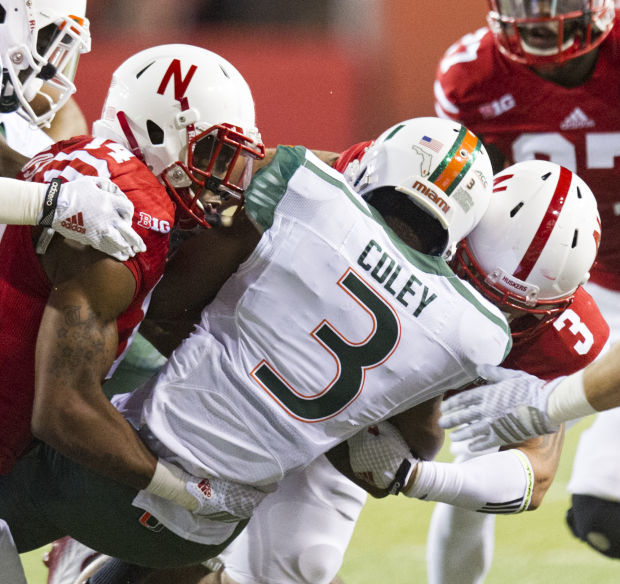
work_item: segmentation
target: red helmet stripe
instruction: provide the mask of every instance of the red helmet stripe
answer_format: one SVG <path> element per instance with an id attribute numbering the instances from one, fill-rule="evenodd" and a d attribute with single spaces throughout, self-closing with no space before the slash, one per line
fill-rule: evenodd
<path id="1" fill-rule="evenodd" d="M 526 281 L 544 248 L 556 224 L 566 199 L 571 182 L 572 172 L 561 166 L 559 176 L 555 191 L 537 231 L 513 276 Z"/>
<path id="2" fill-rule="evenodd" d="M 505 191 L 508 187 L 504 184 L 508 180 L 513 178 L 514 174 L 506 174 L 502 176 L 494 178 L 494 185 L 493 192 L 500 192 Z"/>

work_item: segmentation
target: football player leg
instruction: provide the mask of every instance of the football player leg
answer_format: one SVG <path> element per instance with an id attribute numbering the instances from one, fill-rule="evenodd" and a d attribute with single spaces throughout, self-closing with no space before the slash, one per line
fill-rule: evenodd
<path id="1" fill-rule="evenodd" d="M 571 477 L 567 488 L 572 495 L 572 505 L 567 514 L 567 522 L 574 535 L 584 541 L 594 549 L 609 557 L 620 558 L 620 467 L 620 462 L 617 456 L 617 447 L 620 442 L 620 409 L 616 408 L 598 414 L 590 427 L 582 433 L 575 456 Z M 612 344 L 620 341 L 620 293 L 591 283 L 585 287 L 596 301 L 611 329 L 610 340 Z"/>
<path id="2" fill-rule="evenodd" d="M 572 493 L 572 505 L 567 514 L 567 522 L 573 534 L 597 551 L 609 557 L 620 558 L 620 493 L 618 486 L 620 479 L 620 465 L 617 460 L 617 446 L 620 442 L 620 410 L 616 408 L 598 414 L 592 425 L 581 435 L 573 465 L 572 475 L 567 489 Z"/>
<path id="3" fill-rule="evenodd" d="M 48 570 L 47 584 L 75 584 L 81 572 L 96 559 L 102 556 L 98 552 L 67 536 L 54 542 L 51 548 L 44 556 L 43 561 Z"/>
<path id="4" fill-rule="evenodd" d="M 427 571 L 429 584 L 448 584 L 452 583 L 467 584 L 478 584 L 483 582 L 491 566 L 494 548 L 495 515 L 479 513 L 444 503 L 437 503 L 432 514 L 427 541 Z M 460 443 L 451 443 L 451 450 L 457 464 L 472 457 L 466 446 Z"/>
<path id="5" fill-rule="evenodd" d="M 309 467 L 286 478 L 280 484 L 278 490 L 265 498 L 257 509 L 245 530 L 220 556 L 225 568 L 222 581 L 228 583 L 231 579 L 238 584 L 253 584 L 257 582 L 269 582 L 273 584 L 328 584 L 336 578 L 360 512 L 366 500 L 366 493 L 334 469 L 325 457 L 319 457 Z"/>
<path id="6" fill-rule="evenodd" d="M 447 584 L 451 583 L 468 584 L 478 584 L 483 582 L 491 566 L 494 548 L 494 538 L 495 516 L 474 512 L 443 503 L 437 503 L 432 515 L 427 542 L 427 568 L 429 584 Z"/>

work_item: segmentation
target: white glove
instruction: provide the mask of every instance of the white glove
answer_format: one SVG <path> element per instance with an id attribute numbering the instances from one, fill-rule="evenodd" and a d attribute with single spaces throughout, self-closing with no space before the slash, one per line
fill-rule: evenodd
<path id="1" fill-rule="evenodd" d="M 147 248 L 140 237 L 132 228 L 133 204 L 115 184 L 109 180 L 101 177 L 84 176 L 68 182 L 63 182 L 59 179 L 52 179 L 44 199 L 42 213 L 39 220 L 40 225 L 49 227 L 65 237 L 90 246 L 119 260 L 124 261 Z"/>
<path id="2" fill-rule="evenodd" d="M 359 432 L 347 441 L 349 449 L 349 458 L 352 470 L 359 479 L 381 489 L 388 489 L 391 494 L 398 494 L 407 483 L 417 463 L 417 459 L 413 456 L 409 447 L 397 429 L 388 422 L 381 422 Z"/>
<path id="3" fill-rule="evenodd" d="M 150 493 L 175 502 L 196 514 L 207 517 L 212 520 L 224 522 L 236 522 L 250 517 L 256 507 L 267 494 L 254 487 L 217 478 L 201 478 L 193 476 L 175 465 L 160 459 L 157 465 L 156 470 L 150 483 L 145 490 Z"/>
<path id="4" fill-rule="evenodd" d="M 234 522 L 251 517 L 255 508 L 264 498 L 268 494 L 250 486 L 215 478 L 206 478 L 200 479 L 190 475 L 186 484 L 186 491 L 196 499 L 197 507 L 192 511 L 199 515 L 206 516 L 213 520 L 224 522 Z"/>
<path id="5" fill-rule="evenodd" d="M 438 424 L 446 429 L 464 425 L 451 433 L 451 441 L 469 441 L 469 449 L 473 452 L 478 452 L 494 446 L 518 443 L 533 437 L 558 431 L 560 426 L 552 424 L 547 413 L 547 402 L 552 391 L 563 378 L 547 382 L 525 372 L 487 365 L 478 367 L 478 374 L 490 383 L 486 385 L 463 391 L 444 401 L 441 406 L 442 415 Z"/>

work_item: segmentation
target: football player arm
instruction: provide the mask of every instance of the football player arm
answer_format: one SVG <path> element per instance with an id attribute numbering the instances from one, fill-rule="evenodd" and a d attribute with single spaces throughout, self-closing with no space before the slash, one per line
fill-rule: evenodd
<path id="1" fill-rule="evenodd" d="M 544 498 L 556 475 L 559 463 L 565 436 L 565 429 L 563 425 L 560 430 L 556 433 L 533 438 L 514 445 L 501 447 L 501 451 L 517 448 L 526 456 L 530 463 L 534 478 L 531 499 L 527 510 L 537 509 L 542 503 Z"/>
<path id="2" fill-rule="evenodd" d="M 452 397 L 443 403 L 440 425 L 445 428 L 456 428 L 452 433 L 452 441 L 468 441 L 468 449 L 473 452 L 525 440 L 536 436 L 557 432 L 562 423 L 620 405 L 620 345 L 614 345 L 605 355 L 586 368 L 568 376 L 546 381 L 524 372 L 486 365 L 479 367 L 480 376 L 487 380 L 488 385 L 477 387 Z"/>
<path id="3" fill-rule="evenodd" d="M 118 343 L 116 319 L 131 302 L 135 289 L 135 279 L 127 267 L 88 248 L 77 249 L 67 242 L 56 239 L 42 261 L 53 285 L 39 328 L 35 358 L 35 392 L 32 420 L 32 431 L 35 436 L 55 448 L 62 454 L 101 474 L 138 489 L 147 487 L 154 473 L 157 462 L 130 425 L 104 396 L 101 384 L 115 357 Z"/>
<path id="4" fill-rule="evenodd" d="M 325 163 L 333 167 L 339 157 L 339 154 L 334 152 L 329 151 L 317 150 L 312 150 L 312 153 Z"/>
<path id="5" fill-rule="evenodd" d="M 582 380 L 583 386 L 583 398 L 595 411 L 602 411 L 620 406 L 620 343 L 615 343 L 605 355 L 587 367 L 584 371 Z M 562 394 L 570 392 L 568 388 L 557 387 L 556 393 L 560 392 L 560 398 L 565 399 Z M 571 412 L 567 411 L 566 417 L 571 416 Z M 578 375 L 574 374 L 568 378 Z"/>
<path id="6" fill-rule="evenodd" d="M 28 158 L 10 147 L 4 138 L 0 136 L 0 176 L 11 178 L 15 178 L 19 172 L 28 160 Z"/>
<path id="7" fill-rule="evenodd" d="M 447 503 L 468 510 L 487 513 L 517 513 L 534 508 L 540 503 L 552 476 L 536 484 L 535 473 L 539 462 L 545 462 L 543 455 L 530 461 L 528 449 L 514 448 L 499 452 L 492 452 L 458 463 L 449 463 L 421 460 L 417 459 L 406 442 L 389 422 L 381 422 L 373 428 L 364 430 L 348 440 L 350 464 L 356 476 L 391 494 L 402 493 L 411 498 Z"/>
<path id="8" fill-rule="evenodd" d="M 441 413 L 440 408 L 443 396 L 438 396 L 393 417 L 389 420 L 399 431 L 418 459 L 431 460 L 437 455 L 443 444 L 446 432 L 437 424 Z"/>
<path id="9" fill-rule="evenodd" d="M 168 261 L 163 277 L 156 287 L 151 299 L 147 316 L 139 331 L 166 357 L 189 335 L 195 324 L 199 321 L 201 312 L 207 304 L 211 302 L 225 281 L 231 276 L 252 251 L 261 236 L 245 214 L 239 214 L 230 226 L 199 231 L 197 235 L 185 241 Z"/>
<path id="10" fill-rule="evenodd" d="M 422 460 L 432 460 L 443 444 L 444 430 L 438 426 L 438 420 L 441 414 L 440 406 L 442 402 L 442 396 L 419 405 L 394 417 L 390 421 L 399 431 L 413 452 Z M 525 454 L 531 465 L 534 478 L 533 488 L 528 510 L 536 509 L 541 503 L 557 472 L 564 435 L 563 429 L 558 433 L 528 440 L 521 443 L 503 447 L 502 450 L 517 448 Z"/>
<path id="11" fill-rule="evenodd" d="M 265 158 L 258 160 L 254 160 L 253 165 L 253 172 L 256 172 L 271 162 L 278 148 L 267 148 L 265 152 Z M 319 159 L 330 166 L 334 165 L 340 155 L 334 152 L 321 150 L 311 150 Z"/>

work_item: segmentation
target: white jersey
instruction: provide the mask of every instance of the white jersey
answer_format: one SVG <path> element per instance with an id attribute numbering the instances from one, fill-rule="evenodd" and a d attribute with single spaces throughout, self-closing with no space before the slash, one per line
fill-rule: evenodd
<path id="1" fill-rule="evenodd" d="M 53 143 L 52 139 L 41 129 L 31 124 L 23 118 L 18 113 L 10 113 L 8 114 L 0 114 L 0 132 L 4 137 L 8 145 L 14 150 L 27 157 L 31 157 L 45 149 Z"/>
<path id="2" fill-rule="evenodd" d="M 206 308 L 195 332 L 175 351 L 160 375 L 122 401 L 121 408 L 154 452 L 198 476 L 208 475 L 262 487 L 275 483 L 365 427 L 473 380 L 479 363 L 499 364 L 510 348 L 509 328 L 500 312 L 452 273 L 443 260 L 418 253 L 405 245 L 345 182 L 343 177 L 303 148 L 280 147 L 273 162 L 256 176 L 246 194 L 246 210 L 265 232 L 254 252 L 222 288 L 214 301 Z M 139 503 L 166 524 L 167 502 L 142 493 Z"/>

